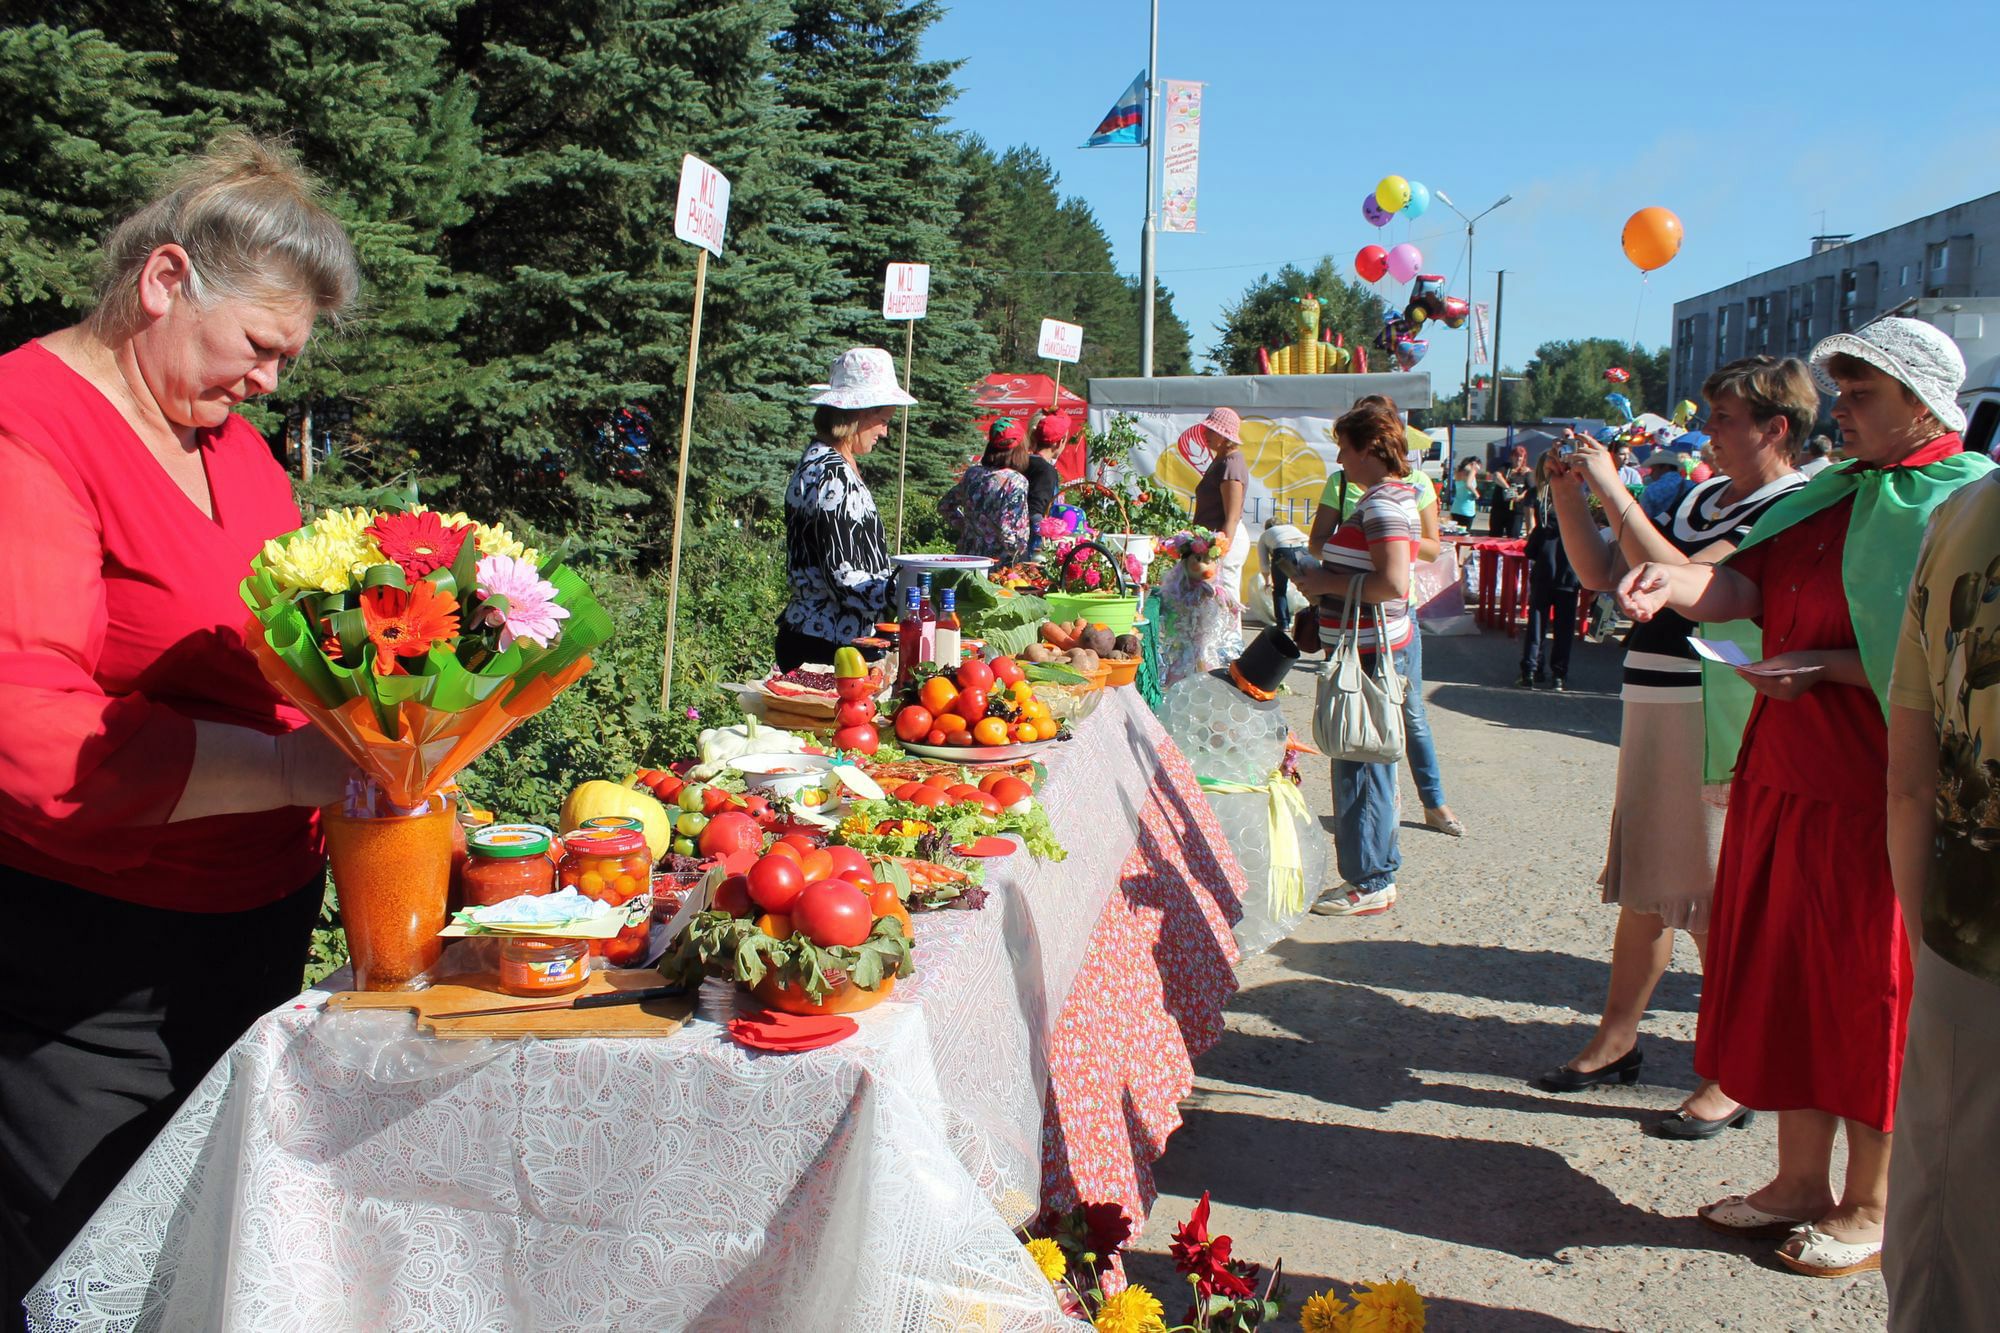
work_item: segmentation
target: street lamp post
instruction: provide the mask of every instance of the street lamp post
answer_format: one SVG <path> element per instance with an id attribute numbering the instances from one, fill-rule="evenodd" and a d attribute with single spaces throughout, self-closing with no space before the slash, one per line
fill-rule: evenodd
<path id="1" fill-rule="evenodd" d="M 1479 214 L 1469 217 L 1459 209 L 1444 191 L 1438 190 L 1433 194 L 1465 222 L 1467 235 L 1467 301 L 1469 306 L 1474 304 L 1476 277 L 1473 250 L 1477 222 L 1495 210 L 1511 201 L 1511 194 L 1506 194 Z M 1465 397 L 1466 414 L 1469 420 L 1473 353 L 1477 324 L 1474 312 L 1474 330 L 1468 332 L 1463 390 Z M 1497 378 L 1500 367 L 1496 364 L 1494 370 Z"/>

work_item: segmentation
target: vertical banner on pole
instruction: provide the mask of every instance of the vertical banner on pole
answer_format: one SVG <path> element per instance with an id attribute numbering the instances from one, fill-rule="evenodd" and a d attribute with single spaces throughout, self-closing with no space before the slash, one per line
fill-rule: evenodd
<path id="1" fill-rule="evenodd" d="M 1198 160 L 1204 83 L 1167 79 L 1165 86 L 1163 195 L 1161 231 L 1190 234 L 1196 231 Z"/>
<path id="2" fill-rule="evenodd" d="M 684 156 L 675 216 L 675 237 L 698 247 L 689 344 L 679 438 L 679 454 L 672 528 L 669 580 L 669 601 L 663 657 L 661 704 L 663 710 L 671 706 L 680 559 L 692 420 L 708 259 L 721 254 L 730 196 L 730 183 L 726 175 L 689 154 Z"/>
<path id="3" fill-rule="evenodd" d="M 906 394 L 910 392 L 915 322 L 927 314 L 930 265 L 914 263 L 890 263 L 886 271 L 882 315 L 885 320 L 906 322 L 906 338 L 903 387 Z M 901 412 L 895 550 L 900 551 L 903 545 L 904 508 L 909 407 L 905 405 Z"/>
<path id="4" fill-rule="evenodd" d="M 1478 366 L 1488 365 L 1488 335 L 1489 305 L 1485 303 L 1478 303 L 1473 306 L 1474 329 L 1474 348 L 1473 365 Z"/>

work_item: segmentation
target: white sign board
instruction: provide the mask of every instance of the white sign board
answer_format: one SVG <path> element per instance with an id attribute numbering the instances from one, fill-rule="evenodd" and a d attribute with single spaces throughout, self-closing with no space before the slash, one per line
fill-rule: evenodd
<path id="1" fill-rule="evenodd" d="M 930 274 L 929 264 L 905 263 L 890 263 L 887 268 L 882 313 L 886 320 L 913 320 L 922 318 L 927 314 Z"/>
<path id="2" fill-rule="evenodd" d="M 1038 354 L 1043 358 L 1056 360 L 1073 364 L 1079 361 L 1083 331 L 1080 326 L 1046 318 L 1041 322 Z"/>
<path id="3" fill-rule="evenodd" d="M 691 155 L 684 157 L 675 216 L 675 234 L 679 239 L 701 247 L 719 258 L 722 252 L 730 195 L 730 181 L 720 171 Z"/>

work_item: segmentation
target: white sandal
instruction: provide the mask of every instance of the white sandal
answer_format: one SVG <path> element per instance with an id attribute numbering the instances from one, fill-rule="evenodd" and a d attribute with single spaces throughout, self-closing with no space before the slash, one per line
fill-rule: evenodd
<path id="1" fill-rule="evenodd" d="M 1700 1207 L 1696 1216 L 1705 1225 L 1722 1233 L 1750 1238 L 1770 1238 L 1784 1235 L 1810 1223 L 1811 1219 L 1790 1217 L 1767 1212 L 1749 1204 L 1745 1195 L 1730 1195 L 1720 1201 Z"/>
<path id="2" fill-rule="evenodd" d="M 1840 1241 L 1810 1224 L 1799 1229 L 1788 1242 L 1777 1251 L 1777 1257 L 1795 1271 L 1815 1278 L 1837 1278 L 1880 1269 L 1883 1241 L 1853 1243 Z"/>

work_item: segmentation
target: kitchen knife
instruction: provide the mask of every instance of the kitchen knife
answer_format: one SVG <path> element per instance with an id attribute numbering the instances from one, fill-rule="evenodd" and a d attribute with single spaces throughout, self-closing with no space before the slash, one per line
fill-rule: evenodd
<path id="1" fill-rule="evenodd" d="M 518 1013 L 589 1009 L 647 1002 L 654 1000 L 683 996 L 689 993 L 687 987 L 678 984 L 596 994 L 551 1002 L 432 1014 L 427 1016 L 430 1020 L 459 1019 L 495 1016 Z"/>

